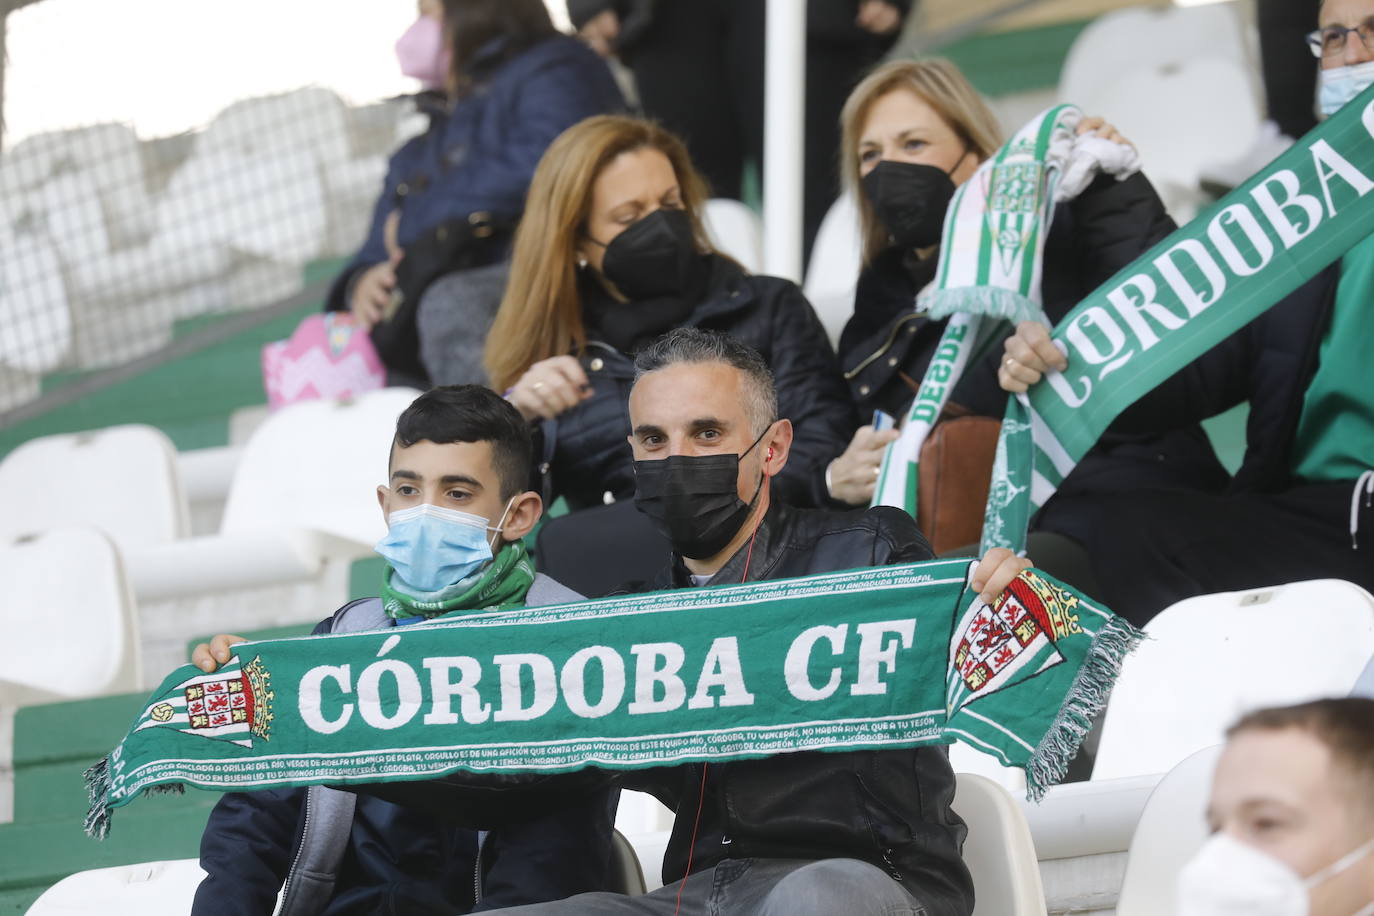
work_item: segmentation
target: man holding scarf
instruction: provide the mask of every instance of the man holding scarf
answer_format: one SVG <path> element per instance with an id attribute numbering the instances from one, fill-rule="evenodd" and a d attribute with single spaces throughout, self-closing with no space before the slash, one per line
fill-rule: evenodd
<path id="1" fill-rule="evenodd" d="M 1189 424 L 1249 401 L 1247 452 L 1229 493 L 1214 495 L 1168 489 L 1133 491 L 1102 501 L 1100 529 L 1091 546 L 1103 598 L 1116 612 L 1139 626 L 1177 600 L 1200 594 L 1320 578 L 1344 578 L 1374 591 L 1374 560 L 1369 556 L 1374 530 L 1374 392 L 1366 356 L 1374 333 L 1374 237 L 1369 237 L 1257 318 L 1124 411 L 1112 428 L 1122 432 L 1156 432 Z M 1324 116 L 1333 115 L 1374 81 L 1374 0 L 1325 0 L 1309 44 L 1320 62 L 1320 99 Z M 1025 321 L 1008 343 L 999 378 L 1005 391 L 1024 392 L 1049 370 L 1069 368 L 1043 326 Z M 1361 527 L 1367 543 L 1359 549 Z"/>
<path id="2" fill-rule="evenodd" d="M 282 890 L 281 913 L 294 915 L 392 911 L 417 914 L 485 911 L 523 903 L 552 900 L 607 886 L 615 791 L 604 789 L 572 798 L 484 834 L 443 823 L 432 810 L 408 810 L 374 798 L 316 786 L 226 793 L 212 812 L 202 841 L 201 863 L 208 875 L 197 890 L 193 911 L 198 916 L 271 914 Z M 417 398 L 400 416 L 389 456 L 389 482 L 376 490 L 389 531 L 376 549 L 388 561 L 379 597 L 351 602 L 315 628 L 315 633 L 338 633 L 417 625 L 449 612 L 538 606 L 582 600 L 580 596 L 535 571 L 523 541 L 543 513 L 540 495 L 528 490 L 532 449 L 528 425 L 507 402 L 481 385 L 438 387 Z M 207 673 L 228 661 L 237 636 L 222 635 L 196 648 L 192 662 Z"/>
<path id="3" fill-rule="evenodd" d="M 364 790 L 408 805 L 444 808 L 457 819 L 492 806 L 502 787 L 511 805 L 535 795 L 554 802 L 613 780 L 623 787 L 651 793 L 677 814 L 663 864 L 664 887 L 639 897 L 594 893 L 510 911 L 525 916 L 564 914 L 805 914 L 914 912 L 935 916 L 969 916 L 973 903 L 971 879 L 959 855 L 966 829 L 950 807 L 956 783 L 943 745 L 879 751 L 799 752 L 726 763 L 686 764 L 612 773 L 590 769 L 556 776 L 475 776 L 463 773 L 433 781 L 377 784 Z M 674 545 L 672 563 L 648 589 L 669 589 L 726 585 L 933 559 L 929 546 L 908 514 L 890 507 L 836 511 L 795 509 L 771 500 L 769 483 L 787 462 L 793 426 L 776 415 L 776 395 L 768 368 L 754 350 L 724 335 L 682 327 L 640 351 L 629 405 L 639 506 Z M 1003 591 L 1030 562 L 996 548 L 976 568 L 971 585 L 989 600 Z"/>

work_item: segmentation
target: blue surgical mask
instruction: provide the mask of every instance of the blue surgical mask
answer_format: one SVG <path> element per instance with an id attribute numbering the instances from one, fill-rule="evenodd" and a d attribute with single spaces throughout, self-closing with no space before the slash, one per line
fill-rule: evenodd
<path id="1" fill-rule="evenodd" d="M 1319 70 L 1319 104 L 1322 114 L 1327 117 L 1332 116 L 1374 82 L 1374 61 L 1363 63 Z"/>
<path id="2" fill-rule="evenodd" d="M 501 526 L 489 526 L 487 518 L 427 503 L 388 514 L 388 534 L 377 543 L 375 551 L 387 560 L 407 590 L 427 593 L 439 591 L 468 577 L 493 559 L 492 547 L 488 532 L 500 532 Z M 511 507 L 508 500 L 501 522 Z"/>

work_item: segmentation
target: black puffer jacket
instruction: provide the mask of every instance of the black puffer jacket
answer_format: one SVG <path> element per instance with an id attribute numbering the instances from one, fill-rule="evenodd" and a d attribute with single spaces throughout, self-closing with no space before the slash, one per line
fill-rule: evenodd
<path id="1" fill-rule="evenodd" d="M 609 781 L 653 795 L 677 813 L 662 867 L 665 884 L 683 878 L 690 850 L 694 873 L 728 858 L 853 858 L 872 863 L 903 884 L 926 906 L 926 916 L 969 916 L 973 907 L 973 883 L 960 854 L 967 829 L 951 807 L 956 782 L 943 746 L 851 752 L 803 752 L 709 766 L 694 849 L 691 840 L 703 773 L 699 764 L 612 773 L 593 769 L 553 776 L 455 774 L 436 781 L 387 783 L 353 789 L 476 823 L 502 822 L 597 789 Z M 887 507 L 842 511 L 792 509 L 774 502 L 755 538 L 746 581 L 770 580 L 932 559 L 929 545 L 907 513 Z M 745 580 L 746 548 L 742 548 L 707 584 L 732 584 Z M 656 589 L 689 586 L 687 569 L 677 563 L 657 580 Z"/>
<path id="2" fill-rule="evenodd" d="M 799 288 L 788 280 L 747 274 L 730 260 L 714 256 L 706 295 L 681 324 L 724 332 L 758 350 L 775 375 L 780 416 L 791 419 L 796 432 L 787 466 L 774 482 L 778 497 L 797 505 L 816 506 L 829 503 L 824 482 L 824 468 L 845 449 L 859 423 L 824 329 Z M 578 358 L 594 390 L 590 398 L 542 426 L 545 453 L 550 459 L 548 495 L 564 495 L 573 509 L 603 504 L 606 491 L 618 500 L 630 499 L 635 494 L 631 452 L 627 439 L 630 429 L 628 398 L 634 377 L 633 358 L 594 338 Z"/>
<path id="3" fill-rule="evenodd" d="M 856 295 L 854 315 L 847 324 L 840 340 L 840 358 L 853 394 L 863 410 L 879 409 L 903 417 L 923 376 L 944 329 L 944 321 L 931 321 L 913 310 L 915 295 L 934 275 L 934 261 L 913 265 L 902 251 L 889 248 L 862 273 Z M 1149 180 L 1140 172 L 1122 181 L 1101 175 L 1080 197 L 1057 208 L 1044 252 L 1042 294 L 1045 311 L 1052 322 L 1060 321 L 1078 302 L 1176 228 Z M 1060 488 L 1054 513 L 1062 515 L 1053 529 L 1083 537 L 1085 527 L 1061 514 L 1069 498 L 1144 486 L 1179 486 L 1211 491 L 1223 488 L 1229 480 L 1203 431 L 1195 423 L 1159 433 L 1135 434 L 1119 429 L 1108 434 L 1082 461 Z M 950 400 L 983 416 L 1002 417 L 1007 396 L 997 383 L 997 370 L 1004 353 L 1000 344 L 966 371 Z"/>
<path id="4" fill-rule="evenodd" d="M 1128 408 L 1111 427 L 1113 431 L 1149 432 L 1166 430 L 1212 416 L 1248 401 L 1247 451 L 1231 488 L 1236 491 L 1274 492 L 1295 485 L 1293 446 L 1308 386 L 1317 370 L 1321 345 L 1330 326 L 1342 266 L 1338 260 L 1247 325 L 1237 331 Z"/>

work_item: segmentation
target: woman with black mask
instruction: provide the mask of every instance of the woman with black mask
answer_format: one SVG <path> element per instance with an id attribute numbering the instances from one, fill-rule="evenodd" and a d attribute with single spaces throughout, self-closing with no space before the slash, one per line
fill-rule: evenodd
<path id="1" fill-rule="evenodd" d="M 863 237 L 863 267 L 857 287 L 854 312 L 841 335 L 839 353 L 852 394 L 865 414 L 879 409 L 895 417 L 904 417 L 944 330 L 944 322 L 928 320 L 914 305 L 918 293 L 934 280 L 946 210 L 957 187 L 967 181 L 1003 142 L 995 117 L 957 68 L 946 60 L 893 61 L 875 70 L 854 89 L 842 113 L 842 172 L 857 200 Z M 1057 207 L 1044 250 L 1042 287 L 1043 305 L 1052 322 L 1059 320 L 1085 296 L 1176 228 L 1147 177 L 1140 171 L 1122 180 L 1102 174 L 1080 196 Z M 1092 511 L 1093 494 L 1162 482 L 1212 491 L 1228 480 L 1199 427 L 1159 437 L 1106 439 L 1081 463 L 1032 526 L 1089 542 L 1095 525 L 1104 523 Z M 995 377 L 1003 349 L 998 345 L 981 363 L 970 367 L 952 393 L 946 415 L 970 413 L 1001 419 L 1007 400 Z M 1078 128 L 1123 144 L 1128 141 L 1100 118 L 1085 118 Z M 1050 551 L 1032 548 L 1038 560 Z"/>
<path id="2" fill-rule="evenodd" d="M 627 404 L 636 350 L 674 327 L 693 326 L 728 333 L 762 352 L 776 378 L 781 411 L 797 428 L 792 458 L 774 483 L 791 505 L 812 506 L 867 502 L 876 458 L 863 449 L 847 449 L 859 421 L 818 316 L 795 284 L 779 278 L 752 275 L 714 248 L 701 222 L 706 189 L 679 139 L 649 121 L 600 115 L 566 130 L 549 148 L 536 171 L 513 249 L 510 284 L 486 343 L 485 360 L 492 383 L 543 433 L 546 493 L 564 496 L 574 510 L 630 499 L 635 494 Z M 869 490 L 845 488 L 856 467 L 864 467 Z"/>

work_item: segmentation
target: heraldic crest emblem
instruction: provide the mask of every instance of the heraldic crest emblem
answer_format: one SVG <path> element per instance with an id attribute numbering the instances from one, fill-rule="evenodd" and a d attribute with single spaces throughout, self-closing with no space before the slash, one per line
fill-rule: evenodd
<path id="1" fill-rule="evenodd" d="M 1022 682 L 1064 661 L 1055 644 L 1064 637 L 1083 632 L 1076 613 L 1080 599 L 1029 569 L 1017 577 L 993 605 L 976 600 L 956 623 L 951 640 L 947 684 L 947 711 L 951 713 L 976 700 L 1013 684 Z"/>
<path id="2" fill-rule="evenodd" d="M 187 734 L 225 741 L 252 748 L 254 739 L 269 740 L 273 717 L 271 676 L 258 657 L 244 665 L 236 654 L 216 672 L 191 677 L 153 699 L 145 709 L 135 730 L 156 727 L 171 728 Z"/>

